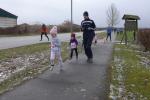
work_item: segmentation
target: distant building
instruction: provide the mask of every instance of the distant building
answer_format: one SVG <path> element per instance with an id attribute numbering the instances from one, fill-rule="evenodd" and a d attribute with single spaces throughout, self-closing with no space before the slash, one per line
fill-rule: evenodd
<path id="1" fill-rule="evenodd" d="M 6 11 L 0 8 L 0 28 L 2 28 L 13 27 L 17 25 L 17 18 L 19 17 Z"/>

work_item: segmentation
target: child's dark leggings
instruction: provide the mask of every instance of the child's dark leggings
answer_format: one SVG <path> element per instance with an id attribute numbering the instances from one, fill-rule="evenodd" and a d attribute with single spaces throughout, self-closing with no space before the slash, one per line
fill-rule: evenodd
<path id="1" fill-rule="evenodd" d="M 47 38 L 49 42 L 49 38 L 47 34 L 48 33 L 42 32 L 41 35 L 41 41 L 43 38 L 43 36 L 44 34 Z"/>
<path id="2" fill-rule="evenodd" d="M 71 58 L 72 60 L 73 55 L 74 50 L 75 51 L 77 60 L 78 58 L 78 52 L 77 48 L 73 48 L 75 49 L 71 49 L 70 59 Z"/>

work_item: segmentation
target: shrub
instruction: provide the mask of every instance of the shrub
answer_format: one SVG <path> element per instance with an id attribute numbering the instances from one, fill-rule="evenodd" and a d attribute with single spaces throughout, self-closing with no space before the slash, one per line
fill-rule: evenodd
<path id="1" fill-rule="evenodd" d="M 14 27 L 6 28 L 0 28 L 0 35 L 28 35 L 32 34 L 30 35 L 35 34 L 40 34 L 41 25 L 40 24 L 30 25 L 25 23 L 25 24 L 18 25 Z M 72 31 L 70 30 L 71 26 L 71 22 L 69 21 L 64 21 L 62 24 L 58 25 L 58 32 L 60 33 L 64 33 Z M 75 32 L 79 32 L 80 30 L 80 26 L 75 24 L 73 24 L 73 31 Z M 53 25 L 47 25 L 48 30 L 49 30 L 51 29 Z"/>
<path id="2" fill-rule="evenodd" d="M 149 50 L 150 50 L 150 29 L 141 29 L 140 31 L 139 29 L 138 35 L 138 39 L 140 43 L 144 46 L 146 51 Z"/>
<path id="3" fill-rule="evenodd" d="M 0 35 L 23 35 L 28 34 L 26 35 L 33 33 L 31 34 L 36 34 L 40 32 L 40 29 L 41 25 L 35 25 L 21 24 L 22 25 L 18 25 L 14 27 L 6 28 L 0 28 Z"/>
<path id="4" fill-rule="evenodd" d="M 59 32 L 63 33 L 66 32 L 70 32 L 71 30 L 71 22 L 67 20 L 65 21 L 60 25 L 58 25 L 58 28 Z M 75 24 L 73 24 L 73 31 L 75 32 L 79 32 L 80 30 L 80 26 Z"/>

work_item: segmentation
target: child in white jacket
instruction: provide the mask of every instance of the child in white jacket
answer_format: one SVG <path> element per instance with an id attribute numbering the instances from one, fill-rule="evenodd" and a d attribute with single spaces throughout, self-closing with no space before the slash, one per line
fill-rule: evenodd
<path id="1" fill-rule="evenodd" d="M 62 70 L 62 63 L 61 50 L 61 43 L 59 39 L 57 37 L 57 27 L 55 26 L 50 30 L 51 38 L 51 45 L 50 43 L 51 51 L 50 56 L 51 66 L 50 70 L 53 70 L 54 65 L 55 63 L 54 64 L 56 57 L 59 63 L 60 69 L 61 72 Z"/>

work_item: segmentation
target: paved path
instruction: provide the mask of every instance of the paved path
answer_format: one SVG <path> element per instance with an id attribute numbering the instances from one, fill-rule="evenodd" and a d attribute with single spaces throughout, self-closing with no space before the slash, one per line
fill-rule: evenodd
<path id="1" fill-rule="evenodd" d="M 93 47 L 94 57 L 94 62 L 93 64 L 89 64 L 86 62 L 86 58 L 83 53 L 80 56 L 78 61 L 74 60 L 73 61 L 69 63 L 68 61 L 64 63 L 64 71 L 60 72 L 58 67 L 56 66 L 53 72 L 49 71 L 49 70 L 35 79 L 29 81 L 16 88 L 15 89 L 0 96 L 0 100 L 107 100 L 107 95 L 109 91 L 108 74 L 108 63 L 111 57 L 112 48 L 113 44 L 111 43 L 102 43 L 95 46 Z"/>

